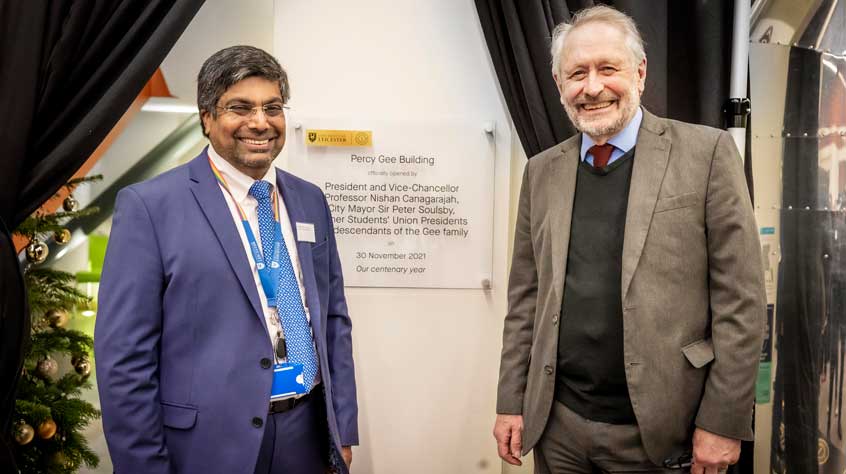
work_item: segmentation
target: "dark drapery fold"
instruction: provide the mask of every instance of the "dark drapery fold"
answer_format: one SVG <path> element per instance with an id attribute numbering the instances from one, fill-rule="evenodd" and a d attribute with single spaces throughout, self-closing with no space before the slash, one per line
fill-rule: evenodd
<path id="1" fill-rule="evenodd" d="M 0 218 L 0 424 L 0 466 L 14 466 L 10 443 L 12 442 L 8 437 L 10 417 L 14 404 L 14 395 L 24 351 L 28 342 L 30 324 L 22 277 L 18 269 L 16 254 L 9 232 L 4 222 Z"/>
<path id="2" fill-rule="evenodd" d="M 476 0 L 477 9 L 488 47 L 505 100 L 519 137 L 529 157 L 573 134 L 574 130 L 562 110 L 556 86 L 552 77 L 549 49 L 549 39 L 556 24 L 569 19 L 569 10 L 564 0 L 521 1 L 517 0 Z"/>
<path id="3" fill-rule="evenodd" d="M 4 118 L 15 122 L 0 130 L 5 143 L 16 143 L 17 152 L 11 156 L 25 156 L 17 180 L 18 186 L 2 190 L 4 203 L 14 202 L 14 212 L 6 223 L 13 227 L 31 213 L 74 173 L 101 141 L 132 102 L 202 4 L 202 0 L 96 1 L 20 2 L 5 0 L 0 13 L 3 18 L 2 73 L 0 85 L 4 91 L 14 91 L 17 96 L 0 101 L 0 110 L 15 110 Z M 22 29 L 18 24 L 20 17 L 30 23 Z M 13 31 L 16 35 L 8 42 L 5 31 Z"/>
<path id="4" fill-rule="evenodd" d="M 551 34 L 556 24 L 569 19 L 572 13 L 599 3 L 611 5 L 635 18 L 646 44 L 647 66 L 647 84 L 642 100 L 649 110 L 661 116 L 722 128 L 722 106 L 729 92 L 733 2 L 724 0 L 703 0 L 694 2 L 621 0 L 601 2 L 589 0 L 476 0 L 477 11 L 504 97 L 517 132 L 527 156 L 531 156 L 564 140 L 575 132 L 562 107 L 551 73 L 549 46 Z"/>
<path id="5" fill-rule="evenodd" d="M 5 443 L 24 349 L 29 333 L 29 322 L 17 258 L 8 233 L 59 189 L 87 159 L 127 109 L 202 5 L 203 0 L 146 0 L 34 1 L 0 0 L 0 141 L 5 147 L 0 163 L 0 219 L 3 224 L 0 237 L 0 349 L 0 441 Z M 0 466 L 12 465 L 3 456 L 12 456 L 0 446 Z"/>

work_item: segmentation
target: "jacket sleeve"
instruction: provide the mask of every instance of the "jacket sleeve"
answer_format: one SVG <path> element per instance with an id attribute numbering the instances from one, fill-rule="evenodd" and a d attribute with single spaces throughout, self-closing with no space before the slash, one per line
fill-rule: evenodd
<path id="1" fill-rule="evenodd" d="M 118 194 L 113 222 L 98 295 L 98 312 L 95 329 L 95 356 L 97 381 L 101 404 L 104 431 L 115 472 L 170 473 L 171 467 L 164 439 L 159 390 L 159 349 L 162 325 L 162 294 L 165 285 L 163 267 L 155 229 L 147 209 L 140 196 L 131 188 L 126 188 Z"/>
<path id="2" fill-rule="evenodd" d="M 531 203 L 530 164 L 525 167 L 519 200 L 518 213 L 515 229 L 514 246 L 508 286 L 508 308 L 504 326 L 496 410 L 497 414 L 522 414 L 524 393 L 526 389 L 538 290 L 538 277 L 531 232 Z"/>
<path id="3" fill-rule="evenodd" d="M 327 354 L 332 383 L 332 393 L 341 444 L 344 446 L 359 445 L 357 397 L 351 335 L 352 327 L 345 297 L 342 269 L 330 211 L 324 197 L 323 201 L 328 227 L 328 234 L 329 270 L 330 268 L 327 320 Z"/>
<path id="4" fill-rule="evenodd" d="M 747 440 L 752 440 L 752 415 L 757 367 L 763 339 L 766 305 L 760 244 L 754 215 L 743 172 L 741 159 L 729 134 L 723 131 L 718 137 L 713 154 L 706 198 L 705 213 L 709 270 L 709 291 L 711 318 L 711 332 L 715 357 L 710 369 L 695 423 L 698 427 L 722 436 Z"/>

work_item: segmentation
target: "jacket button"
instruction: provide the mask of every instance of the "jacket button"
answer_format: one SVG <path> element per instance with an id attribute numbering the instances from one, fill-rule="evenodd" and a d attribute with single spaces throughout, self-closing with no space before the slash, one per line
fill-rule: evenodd
<path id="1" fill-rule="evenodd" d="M 267 369 L 271 367 L 271 362 L 269 358 L 262 358 L 260 362 L 261 366 L 263 369 Z"/>
<path id="2" fill-rule="evenodd" d="M 256 428 L 261 428 L 263 425 L 263 421 L 262 419 L 258 417 L 254 417 L 252 420 L 252 425 Z"/>
<path id="3" fill-rule="evenodd" d="M 558 325 L 557 324 L 559 317 L 558 313 L 555 313 L 552 317 L 552 321 L 554 325 Z"/>
<path id="4" fill-rule="evenodd" d="M 553 367 L 549 365 L 546 365 L 544 368 L 545 373 L 548 375 L 552 375 L 553 373 Z"/>

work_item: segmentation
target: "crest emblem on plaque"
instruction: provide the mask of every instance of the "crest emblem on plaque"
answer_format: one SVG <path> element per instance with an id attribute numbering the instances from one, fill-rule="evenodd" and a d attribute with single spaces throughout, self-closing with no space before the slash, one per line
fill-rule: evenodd
<path id="1" fill-rule="evenodd" d="M 354 139 L 357 145 L 363 146 L 367 145 L 369 141 L 369 137 L 367 133 L 363 132 L 360 132 L 355 134 Z"/>
<path id="2" fill-rule="evenodd" d="M 315 132 L 308 132 L 308 138 L 309 142 L 313 143 L 316 141 L 317 137 L 317 133 Z"/>

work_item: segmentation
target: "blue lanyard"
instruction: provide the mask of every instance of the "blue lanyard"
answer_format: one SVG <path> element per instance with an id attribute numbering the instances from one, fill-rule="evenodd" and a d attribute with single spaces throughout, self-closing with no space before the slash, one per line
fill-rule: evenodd
<path id="1" fill-rule="evenodd" d="M 276 284 L 279 280 L 281 250 L 284 245 L 275 188 L 271 195 L 274 205 L 275 228 L 272 258 L 268 269 L 265 264 L 263 256 L 245 213 L 235 198 L 222 175 L 209 157 L 209 163 L 216 178 L 220 184 L 229 195 L 237 209 L 259 274 L 261 285 L 266 297 L 268 306 L 276 308 Z"/>
<path id="2" fill-rule="evenodd" d="M 253 256 L 260 279 L 262 288 L 265 294 L 267 301 L 268 307 L 276 307 L 276 284 L 279 280 L 280 262 L 281 248 L 284 242 L 279 221 L 275 220 L 275 228 L 272 258 L 270 262 L 270 269 L 264 264 L 264 260 L 253 232 L 247 220 L 242 220 L 242 224 Z"/>

